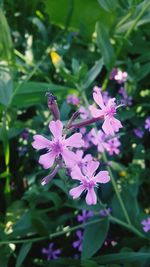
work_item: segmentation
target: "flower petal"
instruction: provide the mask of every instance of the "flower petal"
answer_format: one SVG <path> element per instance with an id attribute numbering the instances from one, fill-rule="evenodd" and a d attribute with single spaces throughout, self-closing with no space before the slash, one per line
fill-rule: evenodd
<path id="1" fill-rule="evenodd" d="M 104 115 L 104 111 L 101 110 L 96 108 L 92 105 L 91 104 L 89 108 L 91 113 L 94 118 L 96 118 Z"/>
<path id="2" fill-rule="evenodd" d="M 77 166 L 76 166 L 72 169 L 71 174 L 72 179 L 78 180 L 83 182 L 85 179 L 85 178 L 81 172 L 80 168 Z"/>
<path id="3" fill-rule="evenodd" d="M 108 171 L 101 171 L 94 177 L 94 181 L 98 182 L 99 183 L 106 183 L 110 181 L 110 177 Z"/>
<path id="4" fill-rule="evenodd" d="M 86 176 L 89 178 L 91 178 L 96 170 L 97 170 L 99 166 L 99 162 L 97 161 L 91 161 L 87 163 L 86 172 Z"/>
<path id="5" fill-rule="evenodd" d="M 120 128 L 122 128 L 123 127 L 120 121 L 117 119 L 113 117 L 111 120 L 111 123 L 113 127 L 115 132 L 118 132 Z"/>
<path id="6" fill-rule="evenodd" d="M 69 193 L 73 198 L 74 199 L 78 198 L 82 193 L 85 189 L 83 185 L 81 185 L 79 186 L 74 188 L 69 191 Z"/>
<path id="7" fill-rule="evenodd" d="M 82 139 L 82 134 L 80 133 L 76 133 L 74 134 L 68 138 L 66 139 L 65 140 L 65 145 L 67 146 L 74 147 L 78 148 L 84 146 L 84 141 Z"/>
<path id="8" fill-rule="evenodd" d="M 76 154 L 68 149 L 66 148 L 65 147 L 61 153 L 62 156 L 67 167 L 74 167 L 72 166 L 76 165 L 77 161 L 76 163 Z"/>
<path id="9" fill-rule="evenodd" d="M 39 164 L 43 165 L 44 170 L 45 169 L 49 169 L 48 168 L 52 167 L 52 166 L 54 163 L 56 155 L 51 151 L 51 152 L 45 154 L 41 156 L 40 156 L 39 160 Z"/>
<path id="10" fill-rule="evenodd" d="M 35 135 L 33 136 L 34 142 L 33 140 L 32 145 L 35 149 L 39 150 L 41 149 L 48 148 L 48 150 L 51 146 L 51 144 L 52 142 L 46 138 L 41 135 Z"/>
<path id="11" fill-rule="evenodd" d="M 86 196 L 86 203 L 89 205 L 95 205 L 97 202 L 97 198 L 94 188 L 90 188 L 90 190 L 89 188 Z"/>
<path id="12" fill-rule="evenodd" d="M 93 159 L 91 154 L 87 154 L 87 156 L 86 154 L 82 161 L 85 163 L 91 161 L 93 160 L 91 159 Z"/>
<path id="13" fill-rule="evenodd" d="M 99 87 L 95 86 L 93 90 L 93 98 L 94 100 L 101 109 L 105 108 L 104 107 L 104 104 L 102 96 L 101 91 Z"/>
<path id="14" fill-rule="evenodd" d="M 62 134 L 63 125 L 62 122 L 59 120 L 55 121 L 51 121 L 49 124 L 49 128 L 51 132 L 55 138 L 59 138 L 63 135 Z"/>
<path id="15" fill-rule="evenodd" d="M 105 133 L 105 134 L 110 135 L 114 135 L 115 132 L 114 131 L 112 124 L 110 122 L 111 118 L 107 117 L 104 122 L 102 126 L 102 128 Z"/>

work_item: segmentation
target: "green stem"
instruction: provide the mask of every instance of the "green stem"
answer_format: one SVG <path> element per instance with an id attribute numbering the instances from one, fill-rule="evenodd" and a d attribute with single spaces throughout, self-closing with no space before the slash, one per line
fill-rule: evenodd
<path id="1" fill-rule="evenodd" d="M 59 231 L 55 233 L 50 234 L 49 236 L 41 237 L 32 238 L 28 239 L 14 240 L 8 240 L 0 241 L 0 245 L 5 244 L 13 243 L 14 244 L 25 243 L 32 242 L 36 242 L 48 239 L 51 239 L 65 234 L 68 233 L 78 230 L 80 228 L 84 228 L 85 226 L 94 224 L 99 222 L 103 219 L 95 219 L 97 220 L 90 221 L 86 223 L 82 224 L 80 224 L 71 228 L 67 228 L 66 226 L 66 229 Z"/>
<path id="2" fill-rule="evenodd" d="M 107 169 L 110 175 L 112 184 L 117 197 L 121 207 L 126 220 L 130 226 L 132 225 L 130 219 L 128 215 L 128 213 L 126 209 L 120 194 L 118 190 L 116 182 L 110 167 L 108 166 L 107 165 Z M 103 159 L 106 163 L 108 162 L 105 152 L 103 154 Z"/>
<path id="3" fill-rule="evenodd" d="M 28 239 L 14 240 L 6 240 L 0 241 L 0 245 L 9 244 L 11 243 L 16 244 L 32 242 L 32 243 L 41 241 L 58 237 L 65 234 L 70 233 L 79 229 L 80 228 L 84 228 L 85 226 L 92 225 L 101 221 L 103 219 L 95 219 L 97 220 L 90 221 L 86 223 L 82 224 L 80 224 L 71 228 L 67 227 L 69 228 L 66 227 L 66 229 L 53 233 L 48 236 L 41 237 L 37 237 Z M 144 235 L 133 226 L 126 223 L 110 215 L 108 216 L 110 221 L 118 224 L 125 227 L 126 228 L 132 232 L 136 233 L 139 236 L 143 238 L 147 238 Z"/>
<path id="4" fill-rule="evenodd" d="M 111 222 L 114 222 L 122 226 L 124 226 L 124 227 L 138 235 L 138 236 L 142 238 L 146 238 L 144 234 L 142 233 L 137 229 L 133 226 L 126 223 L 116 218 L 111 215 L 108 216 Z"/>

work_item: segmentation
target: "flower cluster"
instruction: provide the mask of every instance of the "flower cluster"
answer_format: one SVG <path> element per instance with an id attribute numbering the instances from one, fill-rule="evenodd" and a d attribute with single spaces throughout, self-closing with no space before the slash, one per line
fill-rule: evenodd
<path id="1" fill-rule="evenodd" d="M 111 71 L 110 76 L 110 80 L 115 80 L 118 84 L 122 84 L 122 83 L 126 82 L 128 76 L 127 72 L 125 72 L 119 69 L 115 68 Z"/>
<path id="2" fill-rule="evenodd" d="M 34 135 L 32 146 L 39 151 L 44 149 L 45 153 L 40 156 L 39 163 L 45 169 L 52 169 L 49 175 L 43 178 L 41 183 L 44 185 L 51 181 L 58 172 L 60 168 L 67 168 L 72 182 L 75 180 L 79 183 L 73 187 L 75 188 L 70 189 L 69 193 L 74 199 L 78 198 L 82 195 L 85 195 L 86 203 L 89 205 L 93 205 L 97 203 L 97 199 L 96 190 L 99 186 L 99 184 L 104 184 L 110 181 L 110 177 L 108 171 L 99 170 L 100 163 L 89 153 L 85 154 L 84 152 L 89 146 L 94 144 L 97 148 L 99 152 L 103 152 L 105 150 L 111 155 L 119 153 L 120 140 L 114 135 L 122 126 L 121 122 L 116 117 L 117 110 L 119 106 L 116 105 L 116 99 L 105 96 L 105 101 L 103 100 L 103 96 L 99 87 L 95 86 L 93 90 L 93 99 L 99 107 L 98 109 L 93 105 L 90 106 L 88 111 L 84 106 L 80 106 L 79 111 L 74 113 L 66 125 L 64 126 L 60 119 L 59 110 L 57 103 L 57 99 L 51 93 L 47 93 L 48 99 L 48 107 L 52 113 L 54 118 L 49 124 L 49 128 L 51 135 L 50 139 L 38 134 Z M 94 128 L 88 133 L 86 131 L 86 126 L 102 120 L 104 121 L 102 127 L 103 131 L 101 130 L 96 131 Z M 67 98 L 67 102 L 75 105 L 79 104 L 78 98 L 72 95 Z M 82 121 L 75 123 L 74 122 L 79 115 Z M 71 132 L 79 129 L 79 132 Z"/>

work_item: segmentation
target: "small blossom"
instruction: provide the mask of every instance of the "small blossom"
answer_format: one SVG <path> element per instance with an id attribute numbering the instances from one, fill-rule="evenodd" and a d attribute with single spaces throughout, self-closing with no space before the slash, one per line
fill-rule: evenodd
<path id="1" fill-rule="evenodd" d="M 92 143 L 92 132 L 90 131 L 83 137 L 84 143 L 84 148 L 87 149 L 91 147 Z"/>
<path id="2" fill-rule="evenodd" d="M 92 155 L 90 154 L 86 154 L 88 155 L 83 156 L 84 152 L 81 150 L 77 150 L 75 154 L 76 154 L 76 162 L 79 167 L 80 168 L 84 168 L 87 164 L 89 162 L 92 160 Z"/>
<path id="3" fill-rule="evenodd" d="M 76 236 L 79 238 L 77 240 L 72 243 L 74 244 L 72 244 L 74 248 L 78 249 L 79 252 L 83 251 L 82 250 L 83 236 L 83 232 L 81 230 L 77 230 L 76 232 Z"/>
<path id="4" fill-rule="evenodd" d="M 79 222 L 86 223 L 90 217 L 91 218 L 94 214 L 93 211 L 82 210 L 82 214 L 78 214 L 77 217 L 77 221 Z"/>
<path id="5" fill-rule="evenodd" d="M 32 144 L 33 147 L 38 150 L 43 149 L 47 149 L 48 152 L 40 157 L 39 159 L 39 163 L 46 169 L 50 168 L 54 164 L 55 160 L 61 157 L 62 157 L 67 167 L 68 166 L 69 167 L 75 164 L 76 158 L 76 157 L 75 153 L 69 150 L 68 147 L 73 147 L 78 148 L 83 147 L 84 143 L 82 139 L 82 135 L 80 133 L 76 133 L 71 136 L 68 138 L 62 133 L 63 127 L 63 125 L 61 121 L 57 120 L 58 121 L 51 121 L 49 124 L 49 128 L 53 136 L 52 140 L 50 140 L 46 138 L 41 135 L 34 135 L 34 141 Z"/>
<path id="6" fill-rule="evenodd" d="M 147 129 L 150 133 L 150 117 L 148 117 L 145 121 L 145 129 Z"/>
<path id="7" fill-rule="evenodd" d="M 121 144 L 119 140 L 119 138 L 115 137 L 113 138 L 108 140 L 105 146 L 106 149 L 109 155 L 113 155 L 114 154 L 118 155 L 120 152 L 119 148 Z"/>
<path id="8" fill-rule="evenodd" d="M 142 138 L 144 134 L 144 130 L 143 132 L 140 128 L 135 128 L 133 131 L 136 136 L 140 138 Z"/>
<path id="9" fill-rule="evenodd" d="M 117 68 L 116 68 L 112 69 L 112 70 L 109 77 L 110 80 L 114 80 L 115 76 L 115 74 L 116 76 L 118 71 Z"/>
<path id="10" fill-rule="evenodd" d="M 122 97 L 121 103 L 125 105 L 131 106 L 132 104 L 132 98 L 130 95 L 129 97 L 124 87 L 120 87 L 119 92 L 118 90 L 119 93 Z"/>
<path id="11" fill-rule="evenodd" d="M 118 70 L 115 76 L 114 77 L 114 78 L 117 82 L 118 83 L 120 84 L 126 82 L 128 76 L 127 72 L 124 72 L 120 70 Z"/>
<path id="12" fill-rule="evenodd" d="M 150 231 L 150 217 L 145 220 L 142 220 L 141 224 L 143 225 L 143 229 L 145 233 L 146 232 Z"/>
<path id="13" fill-rule="evenodd" d="M 98 151 L 100 152 L 104 152 L 105 149 L 107 145 L 106 140 L 106 136 L 103 131 L 100 130 L 96 132 L 97 131 L 93 128 L 91 131 L 92 136 L 91 139 L 92 143 L 96 146 L 97 146 Z"/>
<path id="14" fill-rule="evenodd" d="M 48 247 L 49 248 L 44 248 L 42 249 L 42 253 L 47 255 L 47 260 L 53 260 L 58 259 L 61 252 L 61 249 L 54 249 L 56 250 L 53 249 L 54 245 L 54 243 L 50 243 Z"/>
<path id="15" fill-rule="evenodd" d="M 28 129 L 24 129 L 24 130 L 21 134 L 21 138 L 24 140 L 28 140 L 29 136 L 29 130 Z"/>
<path id="16" fill-rule="evenodd" d="M 104 91 L 102 95 L 104 103 L 104 104 L 108 103 L 108 102 L 111 97 L 110 97 L 108 92 L 106 91 Z"/>
<path id="17" fill-rule="evenodd" d="M 106 208 L 108 209 L 103 210 L 105 209 L 101 209 L 100 212 L 100 216 L 104 217 L 108 215 L 112 212 L 112 209 L 110 208 Z"/>
<path id="18" fill-rule="evenodd" d="M 119 131 L 120 128 L 122 128 L 122 125 L 120 121 L 114 117 L 116 113 L 117 107 L 116 103 L 115 102 L 116 99 L 114 98 L 109 99 L 108 103 L 106 104 L 104 104 L 104 103 L 100 89 L 101 88 L 95 87 L 94 88 L 93 97 L 95 101 L 100 108 L 100 109 L 95 108 L 94 106 L 90 106 L 90 110 L 93 116 L 93 117 L 97 118 L 103 116 L 104 116 L 104 122 L 102 126 L 103 131 L 108 135 L 114 135 L 114 133 Z"/>
<path id="19" fill-rule="evenodd" d="M 67 103 L 70 104 L 77 106 L 79 105 L 80 101 L 78 97 L 76 95 L 72 94 L 73 95 L 68 95 L 67 98 Z"/>
<path id="20" fill-rule="evenodd" d="M 98 183 L 106 183 L 110 181 L 110 177 L 109 176 L 108 171 L 101 171 L 95 175 L 95 173 L 99 166 L 99 162 L 95 161 L 91 161 L 90 163 L 89 161 L 86 168 L 84 168 L 84 173 L 82 172 L 78 166 L 75 166 L 71 172 L 71 175 L 72 179 L 78 180 L 80 181 L 80 185 L 70 190 L 69 193 L 74 199 L 79 198 L 82 193 L 82 192 L 86 191 L 87 192 L 86 197 L 86 203 L 89 205 L 95 205 L 97 202 L 97 197 L 94 188 L 98 186 Z"/>
<path id="21" fill-rule="evenodd" d="M 80 116 L 82 119 L 87 119 L 89 116 L 89 112 L 90 111 L 86 110 L 86 108 L 82 106 L 79 108 Z"/>

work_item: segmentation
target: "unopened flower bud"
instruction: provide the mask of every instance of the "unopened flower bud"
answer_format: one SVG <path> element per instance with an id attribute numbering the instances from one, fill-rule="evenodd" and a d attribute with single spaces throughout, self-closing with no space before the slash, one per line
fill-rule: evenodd
<path id="1" fill-rule="evenodd" d="M 59 108 L 58 107 L 57 103 L 57 99 L 52 93 L 48 92 L 46 94 L 47 98 L 48 96 L 48 100 L 47 104 L 48 102 L 48 107 L 51 112 L 52 112 L 54 119 L 55 120 L 59 120 L 60 116 Z"/>

